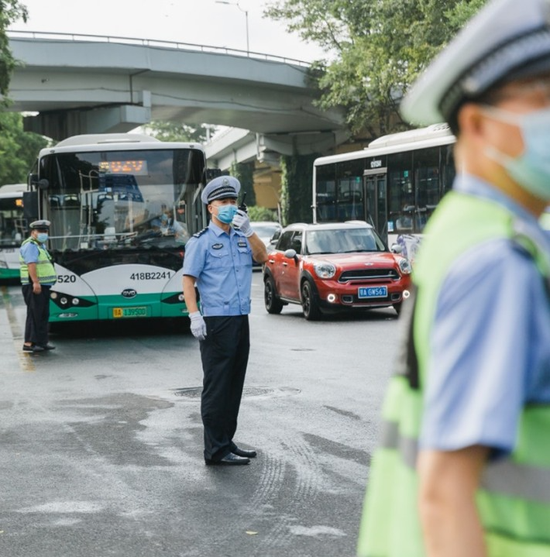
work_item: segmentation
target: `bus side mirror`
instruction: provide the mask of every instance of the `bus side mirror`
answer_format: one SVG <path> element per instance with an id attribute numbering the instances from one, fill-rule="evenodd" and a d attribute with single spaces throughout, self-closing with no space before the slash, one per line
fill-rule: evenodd
<path id="1" fill-rule="evenodd" d="M 217 168 L 207 168 L 205 171 L 206 184 L 215 178 L 216 178 L 222 175 L 222 170 Z"/>
<path id="2" fill-rule="evenodd" d="M 23 215 L 28 223 L 32 222 L 38 219 L 38 192 L 36 191 L 23 192 Z"/>
<path id="3" fill-rule="evenodd" d="M 40 179 L 37 184 L 37 188 L 41 190 L 45 190 L 49 188 L 49 181 L 46 179 Z"/>

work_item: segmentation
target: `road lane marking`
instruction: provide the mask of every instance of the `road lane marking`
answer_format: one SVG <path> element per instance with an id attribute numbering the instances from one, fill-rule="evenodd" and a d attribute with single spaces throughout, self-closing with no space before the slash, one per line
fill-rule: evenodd
<path id="1" fill-rule="evenodd" d="M 23 334 L 17 321 L 15 313 L 8 290 L 6 286 L 1 287 L 3 301 L 5 306 L 12 335 L 15 350 L 18 355 L 21 370 L 25 372 L 35 372 L 36 370 L 31 357 L 31 353 L 22 352 L 21 348 L 21 344 L 23 340 Z"/>

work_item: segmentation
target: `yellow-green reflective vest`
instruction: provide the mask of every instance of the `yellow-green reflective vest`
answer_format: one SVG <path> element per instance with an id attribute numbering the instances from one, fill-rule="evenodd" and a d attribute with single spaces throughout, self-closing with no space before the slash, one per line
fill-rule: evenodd
<path id="1" fill-rule="evenodd" d="M 25 240 L 22 245 L 33 242 L 38 248 L 39 252 L 38 262 L 36 263 L 37 275 L 40 284 L 51 284 L 55 283 L 57 279 L 55 269 L 51 257 L 45 248 L 38 242 L 31 237 Z M 20 273 L 21 283 L 24 285 L 30 283 L 28 267 L 20 253 L 19 257 L 20 263 Z"/>
<path id="2" fill-rule="evenodd" d="M 425 238 L 417 259 L 414 274 L 417 301 L 409 306 L 409 335 L 404 340 L 399 369 L 392 379 L 383 407 L 382 441 L 372 460 L 359 537 L 358 552 L 359 557 L 425 557 L 417 507 L 417 485 L 416 462 L 423 407 L 422 389 L 429 354 L 428 343 L 439 291 L 451 265 L 465 251 L 483 242 L 500 238 L 511 238 L 530 253 L 545 280 L 550 276 L 550 263 L 532 240 L 517 230 L 512 214 L 494 202 L 451 191 L 445 197 L 427 225 Z M 517 447 L 509 457 L 486 466 L 477 496 L 477 504 L 490 557 L 550 557 L 550 405 L 526 405 L 519 426 Z"/>

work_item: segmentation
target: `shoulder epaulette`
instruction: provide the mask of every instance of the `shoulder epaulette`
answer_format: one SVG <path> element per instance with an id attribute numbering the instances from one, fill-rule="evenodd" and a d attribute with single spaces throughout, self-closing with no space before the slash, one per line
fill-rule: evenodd
<path id="1" fill-rule="evenodd" d="M 208 227 L 205 227 L 205 228 L 198 232 L 193 235 L 193 237 L 199 238 L 200 237 L 206 233 L 208 229 Z"/>

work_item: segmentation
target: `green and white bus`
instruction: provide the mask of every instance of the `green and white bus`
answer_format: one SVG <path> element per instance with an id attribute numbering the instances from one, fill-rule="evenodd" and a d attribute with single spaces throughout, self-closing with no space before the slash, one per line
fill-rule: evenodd
<path id="1" fill-rule="evenodd" d="M 318 158 L 314 161 L 313 176 L 313 222 L 339 222 L 349 220 L 366 220 L 374 226 L 386 243 L 390 245 L 398 241 L 405 244 L 415 245 L 428 219 L 444 194 L 451 189 L 455 173 L 453 150 L 455 139 L 446 123 L 419 129 L 388 135 L 371 142 L 367 148 L 360 151 Z"/>
<path id="2" fill-rule="evenodd" d="M 31 192 L 25 195 L 25 207 L 27 218 L 39 217 L 51 221 L 48 249 L 54 260 L 58 282 L 52 289 L 51 323 L 138 318 L 179 317 L 188 315 L 182 293 L 182 265 L 187 239 L 206 225 L 206 210 L 199 197 L 206 179 L 205 153 L 200 145 L 184 143 L 166 143 L 147 136 L 135 134 L 76 135 L 41 151 L 29 179 Z"/>
<path id="3" fill-rule="evenodd" d="M 13 280 L 19 278 L 19 248 L 22 241 L 25 237 L 27 227 L 23 207 L 23 192 L 27 190 L 27 184 L 11 184 L 0 187 L 0 281 Z"/>

